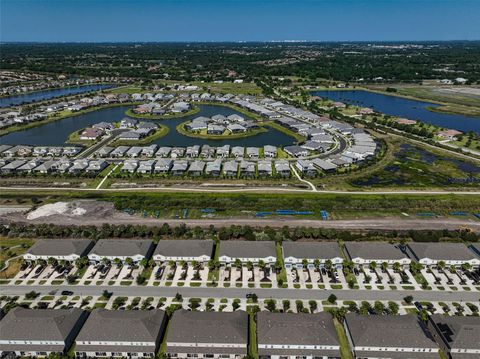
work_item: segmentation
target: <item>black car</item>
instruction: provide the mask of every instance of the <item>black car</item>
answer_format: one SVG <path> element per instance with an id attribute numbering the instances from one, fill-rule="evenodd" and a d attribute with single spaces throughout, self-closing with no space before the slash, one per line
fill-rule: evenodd
<path id="1" fill-rule="evenodd" d="M 414 303 L 415 307 L 419 310 L 422 310 L 423 308 L 422 304 L 420 302 L 416 301 Z"/>
<path id="2" fill-rule="evenodd" d="M 61 295 L 69 296 L 75 294 L 71 291 L 65 290 L 61 292 Z"/>

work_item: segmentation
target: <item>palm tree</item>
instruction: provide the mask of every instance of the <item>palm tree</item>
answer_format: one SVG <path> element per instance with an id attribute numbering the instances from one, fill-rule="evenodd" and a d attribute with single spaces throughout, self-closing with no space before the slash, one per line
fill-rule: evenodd
<path id="1" fill-rule="evenodd" d="M 236 258 L 234 262 L 234 266 L 238 268 L 238 269 L 242 268 L 242 263 L 240 259 L 238 258 Z"/>
<path id="2" fill-rule="evenodd" d="M 53 258 L 54 257 L 49 257 L 47 261 L 48 265 L 53 266 L 54 266 L 58 263 L 57 259 Z"/>
<path id="3" fill-rule="evenodd" d="M 471 265 L 468 263 L 463 263 L 461 266 L 462 270 L 465 271 L 469 271 L 471 269 Z"/>
<path id="4" fill-rule="evenodd" d="M 134 263 L 132 258 L 129 257 L 125 259 L 125 263 L 129 266 L 133 266 L 133 262 Z"/>
<path id="5" fill-rule="evenodd" d="M 145 258 L 144 258 L 140 261 L 140 265 L 145 268 L 146 267 L 148 266 L 148 260 Z"/>
<path id="6" fill-rule="evenodd" d="M 393 270 L 397 273 L 399 273 L 401 269 L 401 266 L 399 262 L 395 262 L 393 265 Z"/>
<path id="7" fill-rule="evenodd" d="M 120 267 L 122 263 L 122 261 L 118 258 L 114 258 L 113 263 L 118 267 Z"/>
<path id="8" fill-rule="evenodd" d="M 309 263 L 307 259 L 303 259 L 302 262 L 303 268 L 307 269 L 305 268 L 307 268 Z"/>

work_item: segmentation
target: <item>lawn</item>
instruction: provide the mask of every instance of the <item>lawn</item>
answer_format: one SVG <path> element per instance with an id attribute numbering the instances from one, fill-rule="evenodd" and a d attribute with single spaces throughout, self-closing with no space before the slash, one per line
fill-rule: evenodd
<path id="1" fill-rule="evenodd" d="M 249 339 L 248 352 L 250 357 L 255 359 L 258 358 L 258 349 L 257 345 L 256 328 L 256 323 L 253 314 L 249 314 Z"/>
<path id="2" fill-rule="evenodd" d="M 34 242 L 34 239 L 12 238 L 0 237 L 0 268 L 4 268 L 6 260 L 19 256 L 26 252 L 28 248 L 32 246 Z M 14 277 L 20 270 L 22 258 L 17 259 L 12 259 L 7 269 L 0 272 L 0 279 L 6 279 Z"/>
<path id="3" fill-rule="evenodd" d="M 349 345 L 343 325 L 336 319 L 334 319 L 334 323 L 337 334 L 339 341 L 340 347 L 340 351 L 342 359 L 353 359 L 352 353 Z"/>

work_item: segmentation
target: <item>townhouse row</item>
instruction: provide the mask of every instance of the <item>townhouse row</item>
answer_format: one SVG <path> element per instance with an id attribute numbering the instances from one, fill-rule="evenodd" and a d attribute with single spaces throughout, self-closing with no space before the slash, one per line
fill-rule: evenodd
<path id="1" fill-rule="evenodd" d="M 180 261 L 205 263 L 214 258 L 216 253 L 221 264 L 229 265 L 236 261 L 257 263 L 274 264 L 277 259 L 276 243 L 272 241 L 223 241 L 215 243 L 211 240 L 160 240 L 156 246 L 151 240 L 117 239 L 101 239 L 96 242 L 84 239 L 40 239 L 23 255 L 26 261 L 45 260 L 52 257 L 58 260 L 73 261 L 86 256 L 92 264 L 100 263 L 104 258 L 112 261 L 118 258 L 123 262 L 130 257 L 134 263 L 138 263 L 143 259 L 152 259 L 158 264 L 173 261 Z M 473 268 L 480 268 L 479 248 L 475 244 L 468 247 L 462 243 L 410 243 L 404 247 L 400 245 L 383 242 L 345 242 L 344 253 L 337 242 L 283 242 L 282 247 L 285 268 L 303 267 L 305 260 L 311 268 L 317 264 L 324 266 L 329 261 L 334 268 L 342 268 L 345 259 L 360 267 L 368 267 L 372 262 L 385 263 L 391 267 L 397 263 L 405 268 L 413 261 L 429 266 L 435 266 L 442 261 L 448 266 L 459 267 L 467 263 Z"/>
<path id="2" fill-rule="evenodd" d="M 161 342 L 165 343 L 162 351 L 170 358 L 243 358 L 256 349 L 260 359 L 303 358 L 341 359 L 340 343 L 332 316 L 326 312 L 310 314 L 258 312 L 256 316 L 256 329 L 250 324 L 248 315 L 245 311 L 223 312 L 207 312 L 176 310 L 169 319 L 163 310 L 112 311 L 103 309 L 94 309 L 91 313 L 78 309 L 26 309 L 18 307 L 11 310 L 0 322 L 0 354 L 7 355 L 43 357 L 55 353 L 65 354 L 73 344 L 77 358 L 104 357 L 134 357 L 153 358 L 159 350 Z M 389 315 L 361 315 L 349 312 L 345 317 L 344 326 L 348 343 L 344 343 L 344 349 L 351 351 L 355 358 L 374 358 L 381 359 L 392 358 L 439 359 L 439 346 L 452 359 L 474 359 L 480 356 L 480 319 L 476 317 L 447 317 L 432 314 L 427 325 L 414 315 L 393 316 Z"/>

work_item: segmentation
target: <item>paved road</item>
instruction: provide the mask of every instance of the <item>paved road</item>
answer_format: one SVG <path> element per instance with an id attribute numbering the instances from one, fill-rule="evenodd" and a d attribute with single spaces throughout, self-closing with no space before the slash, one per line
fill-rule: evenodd
<path id="1" fill-rule="evenodd" d="M 77 285 L 69 286 L 37 286 L 31 285 L 15 286 L 2 286 L 2 295 L 21 295 L 33 290 L 44 295 L 54 291 L 69 290 L 78 295 L 101 295 L 103 290 L 107 289 L 117 296 L 159 296 L 172 297 L 179 293 L 184 297 L 215 298 L 244 298 L 246 294 L 254 292 L 260 298 L 320 300 L 326 300 L 331 293 L 335 294 L 339 300 L 402 300 L 406 295 L 411 295 L 418 301 L 467 301 L 474 302 L 480 300 L 480 293 L 476 292 L 419 291 L 387 290 L 382 291 L 364 290 L 328 290 L 296 289 L 234 288 L 210 288 L 188 287 L 171 287 L 121 286 L 116 287 L 110 286 L 81 286 Z"/>

